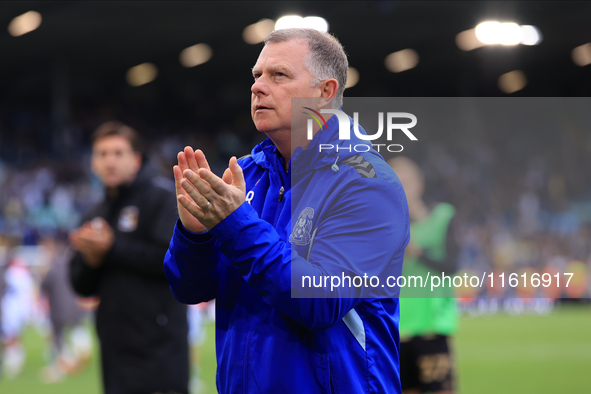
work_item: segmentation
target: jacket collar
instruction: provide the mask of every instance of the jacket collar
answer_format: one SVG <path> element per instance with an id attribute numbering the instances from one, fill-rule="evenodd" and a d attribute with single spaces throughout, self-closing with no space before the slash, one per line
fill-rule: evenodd
<path id="1" fill-rule="evenodd" d="M 306 149 L 297 148 L 291 158 L 291 163 L 292 175 L 296 175 L 301 176 L 305 173 L 327 167 L 330 168 L 334 165 L 348 158 L 367 150 L 369 154 L 374 154 L 381 157 L 376 151 L 372 149 L 371 141 L 366 141 L 359 139 L 353 131 L 353 119 L 349 116 L 349 123 L 351 140 L 339 140 L 339 124 L 337 116 L 333 115 L 327 122 L 327 126 L 318 131 Z M 334 148 L 319 150 L 321 144 L 325 144 L 332 145 Z M 359 130 L 362 134 L 366 134 L 365 130 L 359 125 Z M 361 148 L 360 145 L 368 146 L 368 148 Z"/>
<path id="2" fill-rule="evenodd" d="M 365 150 L 358 146 L 365 145 L 369 146 L 368 154 L 374 154 L 382 159 L 381 155 L 372 149 L 371 141 L 365 141 L 358 138 L 353 130 L 353 119 L 349 117 L 351 133 L 351 140 L 339 140 L 339 125 L 337 116 L 333 115 L 322 128 L 316 134 L 306 149 L 299 147 L 294 151 L 290 161 L 290 169 L 291 175 L 299 175 L 325 167 L 331 167 L 333 164 L 338 163 Z M 265 140 L 254 147 L 251 153 L 254 161 L 263 168 L 270 169 L 276 171 L 281 165 L 278 149 L 270 139 L 266 138 Z M 335 147 L 338 146 L 338 154 L 335 148 L 334 149 L 319 151 L 320 144 L 329 144 Z M 362 134 L 366 134 L 365 130 L 359 125 L 359 130 Z M 357 150 L 353 149 L 357 146 Z"/>

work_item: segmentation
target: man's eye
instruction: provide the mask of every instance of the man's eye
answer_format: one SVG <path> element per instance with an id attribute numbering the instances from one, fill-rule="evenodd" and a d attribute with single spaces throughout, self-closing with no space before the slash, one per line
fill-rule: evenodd
<path id="1" fill-rule="evenodd" d="M 276 75 L 280 77 L 285 76 L 285 74 L 281 72 L 277 72 Z"/>
<path id="2" fill-rule="evenodd" d="M 260 76 L 260 74 L 253 74 L 254 79 L 257 80 Z"/>

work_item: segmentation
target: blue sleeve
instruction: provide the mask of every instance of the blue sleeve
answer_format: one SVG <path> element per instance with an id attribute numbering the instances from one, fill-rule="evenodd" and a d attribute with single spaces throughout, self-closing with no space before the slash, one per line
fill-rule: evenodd
<path id="1" fill-rule="evenodd" d="M 348 192 L 339 198 L 319 227 L 308 261 L 293 250 L 290 243 L 282 240 L 276 230 L 268 223 L 260 219 L 254 209 L 248 203 L 244 204 L 210 231 L 213 236 L 220 244 L 220 250 L 237 269 L 248 284 L 261 295 L 266 302 L 298 322 L 310 330 L 321 331 L 331 327 L 341 319 L 367 295 L 356 288 L 338 288 L 333 291 L 325 287 L 308 289 L 307 298 L 292 298 L 292 275 L 296 284 L 302 276 L 314 276 L 371 273 L 382 272 L 388 265 L 396 264 L 396 272 L 401 272 L 404 249 L 409 239 L 408 214 L 398 193 L 393 186 L 378 179 L 353 181 Z"/>
<path id="2" fill-rule="evenodd" d="M 177 300 L 183 303 L 192 304 L 209 301 L 216 297 L 217 292 L 215 242 L 209 233 L 198 234 L 190 232 L 183 227 L 181 221 L 177 220 L 172 238 L 164 259 L 164 270 L 171 289 Z"/>

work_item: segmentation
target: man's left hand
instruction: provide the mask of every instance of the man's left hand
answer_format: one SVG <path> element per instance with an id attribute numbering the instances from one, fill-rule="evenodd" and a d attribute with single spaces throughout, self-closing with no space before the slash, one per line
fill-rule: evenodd
<path id="1" fill-rule="evenodd" d="M 229 167 L 225 172 L 221 179 L 210 171 L 203 168 L 199 169 L 197 174 L 190 170 L 185 170 L 183 174 L 185 178 L 182 181 L 182 186 L 187 192 L 190 199 L 183 195 L 179 197 L 178 201 L 209 230 L 210 230 L 236 210 L 245 201 L 246 187 L 243 172 L 235 157 L 231 157 Z"/>

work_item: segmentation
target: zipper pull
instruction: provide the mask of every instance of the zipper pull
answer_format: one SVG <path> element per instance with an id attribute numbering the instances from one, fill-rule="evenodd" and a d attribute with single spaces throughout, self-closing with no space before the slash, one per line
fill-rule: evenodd
<path id="1" fill-rule="evenodd" d="M 337 163 L 340 157 L 338 154 L 337 156 L 334 163 L 331 167 L 331 168 L 335 173 L 339 171 L 339 165 L 338 167 Z"/>
<path id="2" fill-rule="evenodd" d="M 284 192 L 284 188 L 285 187 L 281 186 L 278 197 L 278 201 L 281 202 L 283 199 Z"/>

